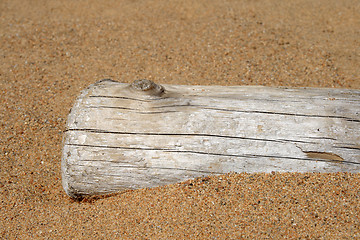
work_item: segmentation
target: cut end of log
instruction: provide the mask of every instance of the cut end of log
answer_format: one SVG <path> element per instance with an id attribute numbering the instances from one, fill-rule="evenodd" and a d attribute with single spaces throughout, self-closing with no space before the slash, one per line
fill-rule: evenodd
<path id="1" fill-rule="evenodd" d="M 84 194 L 80 193 L 75 189 L 67 184 L 67 182 L 65 185 L 63 181 L 63 183 L 63 187 L 65 191 L 66 194 L 73 199 L 78 200 L 80 200 L 87 196 L 88 196 L 88 194 Z"/>

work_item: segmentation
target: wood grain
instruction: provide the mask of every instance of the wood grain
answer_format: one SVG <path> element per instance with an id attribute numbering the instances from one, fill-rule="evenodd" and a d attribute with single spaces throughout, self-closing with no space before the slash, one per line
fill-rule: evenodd
<path id="1" fill-rule="evenodd" d="M 63 187 L 69 196 L 75 198 L 96 194 L 103 194 L 121 190 L 160 186 L 211 174 L 221 174 L 229 172 L 345 172 L 360 172 L 360 91 L 343 89 L 287 88 L 275 88 L 256 86 L 201 86 L 159 85 L 147 80 L 139 80 L 130 85 L 109 80 L 103 80 L 92 85 L 81 93 L 69 114 L 63 149 L 62 166 Z"/>

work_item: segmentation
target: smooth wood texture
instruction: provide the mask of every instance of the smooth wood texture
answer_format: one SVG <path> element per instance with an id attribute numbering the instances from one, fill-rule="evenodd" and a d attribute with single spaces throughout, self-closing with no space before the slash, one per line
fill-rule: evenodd
<path id="1" fill-rule="evenodd" d="M 256 86 L 234 86 L 230 87 L 212 86 L 199 86 L 157 85 L 147 80 L 139 80 L 130 85 L 109 80 L 102 80 L 85 89 L 76 101 L 69 115 L 65 135 L 62 162 L 62 171 L 63 187 L 69 196 L 75 198 L 96 194 L 102 194 L 127 189 L 132 189 L 164 185 L 211 174 L 221 174 L 229 172 L 336 172 L 340 171 L 360 172 L 360 91 L 340 89 L 288 88 L 275 88 Z"/>

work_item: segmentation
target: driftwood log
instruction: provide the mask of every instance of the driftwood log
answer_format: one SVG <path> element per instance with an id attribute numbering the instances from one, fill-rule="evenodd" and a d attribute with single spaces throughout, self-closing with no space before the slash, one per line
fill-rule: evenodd
<path id="1" fill-rule="evenodd" d="M 64 188 L 69 197 L 77 198 L 97 194 L 103 194 L 121 190 L 159 186 L 211 174 L 221 174 L 229 172 L 344 172 L 360 172 L 360 90 L 301 88 L 275 88 L 255 86 L 235 86 L 231 87 L 211 86 L 201 86 L 159 85 L 147 80 L 139 80 L 129 85 L 111 80 L 102 80 L 85 89 L 76 101 L 69 115 L 65 134 L 62 161 L 62 179 Z"/>

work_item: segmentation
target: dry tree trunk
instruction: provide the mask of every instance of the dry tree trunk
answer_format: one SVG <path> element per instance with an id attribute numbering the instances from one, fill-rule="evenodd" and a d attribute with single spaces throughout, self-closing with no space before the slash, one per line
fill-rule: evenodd
<path id="1" fill-rule="evenodd" d="M 255 86 L 190 86 L 168 85 L 161 86 L 147 80 L 139 80 L 130 85 L 109 80 L 102 80 L 85 89 L 76 101 L 69 115 L 63 150 L 62 165 L 63 186 L 67 194 L 74 198 L 123 190 L 158 186 L 177 182 L 196 177 L 212 174 L 221 174 L 229 172 L 344 172 L 360 172 L 360 91 L 340 89 L 290 88 L 275 88 Z"/>

